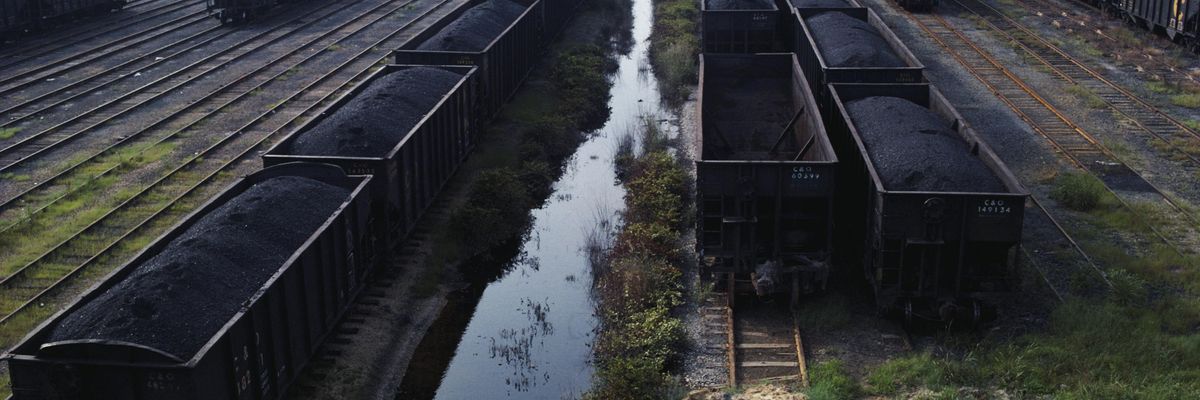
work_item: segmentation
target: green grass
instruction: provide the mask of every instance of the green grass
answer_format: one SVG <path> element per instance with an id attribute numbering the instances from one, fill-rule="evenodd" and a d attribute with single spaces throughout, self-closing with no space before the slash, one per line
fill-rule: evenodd
<path id="1" fill-rule="evenodd" d="M 699 42 L 696 34 L 698 25 L 699 11 L 698 2 L 691 0 L 657 0 L 654 5 L 654 26 L 650 39 L 650 61 L 659 80 L 659 89 L 667 103 L 677 105 L 684 101 L 689 91 L 688 86 L 695 83 L 697 72 L 697 55 L 699 51 Z"/>
<path id="2" fill-rule="evenodd" d="M 867 387 L 866 391 L 875 395 L 894 396 L 909 390 L 920 388 L 935 390 L 945 389 L 945 378 L 942 368 L 929 352 L 890 360 L 872 370 L 866 377 Z"/>
<path id="3" fill-rule="evenodd" d="M 11 138 L 16 134 L 20 132 L 23 129 L 20 127 L 11 127 L 9 128 L 0 128 L 0 140 L 3 140 Z"/>
<path id="4" fill-rule="evenodd" d="M 1200 108 L 1200 94 L 1190 93 L 1185 94 L 1178 94 L 1171 96 L 1170 100 L 1173 105 L 1188 108 Z"/>
<path id="5" fill-rule="evenodd" d="M 846 400 L 859 398 L 862 394 L 862 390 L 857 381 L 846 372 L 846 368 L 841 360 L 831 360 L 819 364 L 810 370 L 811 386 L 806 393 L 810 400 Z"/>
<path id="6" fill-rule="evenodd" d="M 1107 103 L 1091 90 L 1080 85 L 1071 85 L 1066 88 L 1067 93 L 1073 95 L 1089 108 L 1097 109 L 1105 107 Z"/>
<path id="7" fill-rule="evenodd" d="M 1100 204 L 1100 200 L 1106 193 L 1103 183 L 1093 176 L 1083 172 L 1073 172 L 1059 176 L 1050 197 L 1064 206 L 1079 211 L 1090 211 Z"/>

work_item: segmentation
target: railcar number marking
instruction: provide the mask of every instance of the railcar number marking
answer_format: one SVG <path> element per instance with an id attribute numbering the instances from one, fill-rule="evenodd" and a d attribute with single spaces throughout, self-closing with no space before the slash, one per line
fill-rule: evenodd
<path id="1" fill-rule="evenodd" d="M 804 166 L 806 167 L 792 167 L 791 178 L 794 180 L 815 180 L 820 179 L 821 175 L 820 172 L 816 171 L 811 167 Z"/>
<path id="2" fill-rule="evenodd" d="M 985 199 L 981 204 L 977 206 L 977 211 L 979 215 L 1007 215 L 1012 213 L 1012 207 L 1007 204 L 1006 200 L 998 199 Z"/>

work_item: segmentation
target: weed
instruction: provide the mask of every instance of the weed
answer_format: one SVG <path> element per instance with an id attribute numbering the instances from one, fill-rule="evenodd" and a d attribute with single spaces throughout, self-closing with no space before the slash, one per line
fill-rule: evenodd
<path id="1" fill-rule="evenodd" d="M 1067 207 L 1079 211 L 1089 211 L 1096 207 L 1105 193 L 1104 184 L 1090 174 L 1080 172 L 1072 172 L 1058 176 L 1056 185 L 1051 194 L 1052 198 Z"/>
<path id="2" fill-rule="evenodd" d="M 7 128 L 0 128 L 0 140 L 3 140 L 11 138 L 22 130 L 24 128 L 18 127 L 11 127 Z"/>
<path id="3" fill-rule="evenodd" d="M 942 369 L 929 353 L 922 353 L 918 355 L 892 359 L 877 367 L 866 377 L 866 381 L 869 386 L 867 390 L 873 394 L 890 396 L 899 394 L 902 390 L 920 388 L 935 389 L 942 386 L 944 378 Z"/>
<path id="4" fill-rule="evenodd" d="M 1189 108 L 1200 108 L 1200 94 L 1189 93 L 1187 94 L 1181 94 L 1173 95 L 1170 99 L 1171 103 L 1177 106 Z"/>
<path id="5" fill-rule="evenodd" d="M 1096 109 L 1103 108 L 1106 104 L 1102 98 L 1101 98 L 1091 90 L 1080 85 L 1077 84 L 1066 87 L 1067 93 L 1073 95 L 1085 104 L 1087 107 Z"/>
<path id="6" fill-rule="evenodd" d="M 862 390 L 858 383 L 852 377 L 848 375 L 843 364 L 840 360 L 830 360 L 819 364 L 810 371 L 812 384 L 807 393 L 809 399 L 816 400 L 836 400 L 855 399 L 859 397 Z"/>

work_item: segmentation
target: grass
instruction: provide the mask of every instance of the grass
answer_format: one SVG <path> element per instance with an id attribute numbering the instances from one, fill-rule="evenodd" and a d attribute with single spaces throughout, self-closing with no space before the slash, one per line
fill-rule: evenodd
<path id="1" fill-rule="evenodd" d="M 8 128 L 0 128 L 0 140 L 10 139 L 11 138 L 23 129 L 20 127 L 10 127 Z"/>
<path id="2" fill-rule="evenodd" d="M 683 104 L 688 93 L 688 86 L 695 83 L 697 75 L 697 56 L 699 52 L 698 29 L 699 9 L 698 2 L 691 0 L 656 0 L 654 6 L 654 27 L 650 39 L 649 57 L 655 73 L 658 78 L 660 92 L 667 103 L 673 105 Z"/>
<path id="3" fill-rule="evenodd" d="M 810 400 L 846 400 L 859 398 L 862 394 L 862 389 L 856 380 L 847 373 L 845 365 L 839 360 L 831 360 L 816 365 L 810 372 L 811 385 L 806 394 Z"/>
<path id="4" fill-rule="evenodd" d="M 1066 87 L 1067 93 L 1073 95 L 1085 104 L 1087 107 L 1095 109 L 1103 108 L 1107 105 L 1102 98 L 1101 98 L 1091 90 L 1078 84 L 1077 84 Z"/>
<path id="5" fill-rule="evenodd" d="M 1200 94 L 1192 93 L 1187 93 L 1185 94 L 1177 94 L 1170 97 L 1170 102 L 1174 105 L 1187 108 L 1200 108 Z"/>
<path id="6" fill-rule="evenodd" d="M 1103 183 L 1093 176 L 1083 172 L 1073 172 L 1059 176 L 1050 197 L 1064 206 L 1077 211 L 1090 211 L 1100 204 L 1100 200 L 1106 193 Z"/>

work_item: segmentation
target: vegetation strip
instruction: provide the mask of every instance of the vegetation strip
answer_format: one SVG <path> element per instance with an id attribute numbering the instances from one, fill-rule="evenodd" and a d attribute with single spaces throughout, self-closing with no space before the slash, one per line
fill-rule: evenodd
<path id="1" fill-rule="evenodd" d="M 599 257 L 593 257 L 593 283 L 601 325 L 594 348 L 597 370 L 593 388 L 585 397 L 589 399 L 652 399 L 678 397 L 677 386 L 667 372 L 669 367 L 678 361 L 685 336 L 683 322 L 671 312 L 683 302 L 680 239 L 682 232 L 686 172 L 668 151 L 660 133 L 653 122 L 646 120 L 642 142 L 643 155 L 618 157 L 618 176 L 625 176 L 626 209 L 622 216 L 624 224 L 613 240 L 612 246 Z M 632 146 L 626 146 L 621 150 L 632 151 Z"/>

